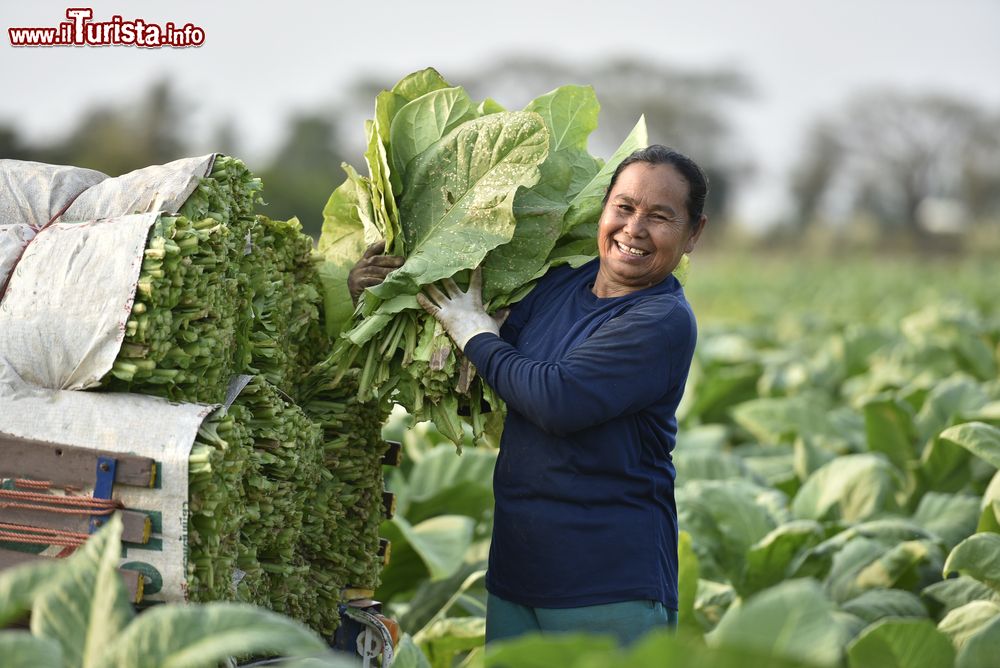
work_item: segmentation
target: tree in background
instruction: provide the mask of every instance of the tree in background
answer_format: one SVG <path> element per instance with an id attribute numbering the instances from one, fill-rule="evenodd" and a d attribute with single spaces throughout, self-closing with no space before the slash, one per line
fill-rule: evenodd
<path id="1" fill-rule="evenodd" d="M 35 148 L 33 159 L 51 163 L 77 165 L 104 172 L 111 175 L 117 175 L 148 165 L 165 163 L 185 156 L 184 125 L 185 101 L 179 97 L 168 80 L 163 79 L 153 83 L 137 102 L 99 106 L 84 112 L 80 121 L 66 138 L 53 144 Z"/>
<path id="2" fill-rule="evenodd" d="M 821 218 L 840 218 L 861 214 L 874 218 L 883 229 L 899 231 L 919 240 L 929 233 L 921 215 L 921 206 L 933 201 L 950 201 L 975 218 L 998 214 L 1000 199 L 996 194 L 1000 181 L 998 121 L 981 108 L 964 100 L 942 95 L 881 91 L 863 94 L 848 101 L 841 110 L 816 122 L 806 137 L 802 156 L 791 178 L 791 192 L 796 204 L 798 221 L 803 226 Z"/>
<path id="3" fill-rule="evenodd" d="M 270 218 L 283 220 L 297 215 L 306 233 L 318 238 L 322 224 L 322 211 L 333 189 L 343 181 L 344 174 L 340 166 L 343 160 L 336 134 L 336 126 L 329 112 L 299 114 L 290 120 L 285 138 L 274 156 L 258 174 L 264 183 L 264 198 L 268 205 L 261 210 Z"/>

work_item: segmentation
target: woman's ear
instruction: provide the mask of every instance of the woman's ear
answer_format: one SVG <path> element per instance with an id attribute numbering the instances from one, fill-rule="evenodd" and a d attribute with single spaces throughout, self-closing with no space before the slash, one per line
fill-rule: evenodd
<path id="1" fill-rule="evenodd" d="M 690 236 L 685 246 L 684 253 L 691 253 L 700 237 L 702 232 L 707 224 L 708 219 L 706 215 L 702 214 L 697 222 L 694 230 Z"/>

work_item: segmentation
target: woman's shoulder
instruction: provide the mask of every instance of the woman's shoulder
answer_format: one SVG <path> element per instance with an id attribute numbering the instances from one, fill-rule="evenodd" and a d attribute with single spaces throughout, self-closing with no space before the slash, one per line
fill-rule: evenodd
<path id="1" fill-rule="evenodd" d="M 693 311 L 681 290 L 672 290 L 644 295 L 634 300 L 621 315 L 636 325 L 652 327 L 675 339 L 695 339 L 697 334 L 697 322 Z"/>

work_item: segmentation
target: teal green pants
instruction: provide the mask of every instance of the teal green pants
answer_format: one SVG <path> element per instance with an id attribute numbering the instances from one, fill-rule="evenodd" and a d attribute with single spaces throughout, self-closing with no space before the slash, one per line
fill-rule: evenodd
<path id="1" fill-rule="evenodd" d="M 533 608 L 513 603 L 488 593 L 486 620 L 486 642 L 508 639 L 532 632 L 550 633 L 577 632 L 592 634 L 611 634 L 623 645 L 628 645 L 654 629 L 676 627 L 678 619 L 676 611 L 668 609 L 658 601 L 640 600 L 572 608 Z"/>

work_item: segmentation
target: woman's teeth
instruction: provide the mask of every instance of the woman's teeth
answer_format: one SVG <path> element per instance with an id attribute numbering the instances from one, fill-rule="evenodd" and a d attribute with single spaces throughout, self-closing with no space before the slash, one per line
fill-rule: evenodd
<path id="1" fill-rule="evenodd" d="M 648 254 L 648 252 L 625 245 L 620 242 L 616 242 L 617 246 L 622 252 L 635 256 L 643 256 Z"/>

